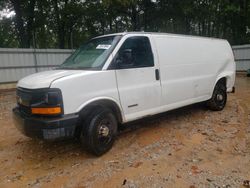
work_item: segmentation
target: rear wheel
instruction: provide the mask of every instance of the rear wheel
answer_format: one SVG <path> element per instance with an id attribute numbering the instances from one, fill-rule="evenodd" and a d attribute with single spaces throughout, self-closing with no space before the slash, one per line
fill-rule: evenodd
<path id="1" fill-rule="evenodd" d="M 82 142 L 87 148 L 90 152 L 98 156 L 99 156 L 105 153 L 111 149 L 115 140 L 115 139 L 117 132 L 117 122 L 116 118 L 111 110 L 103 108 L 99 108 L 101 109 L 96 110 L 88 117 L 83 129 L 82 128 L 81 136 L 81 140 Z"/>
<path id="2" fill-rule="evenodd" d="M 227 93 L 226 84 L 222 82 L 218 82 L 215 87 L 215 88 L 213 92 L 212 98 L 208 101 L 207 100 L 207 104 L 208 108 L 214 111 L 219 111 L 223 110 L 226 104 L 227 100 Z"/>

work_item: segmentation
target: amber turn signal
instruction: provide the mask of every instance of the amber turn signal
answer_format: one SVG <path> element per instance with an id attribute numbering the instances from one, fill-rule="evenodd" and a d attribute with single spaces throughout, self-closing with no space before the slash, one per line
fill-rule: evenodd
<path id="1" fill-rule="evenodd" d="M 50 108 L 32 108 L 31 111 L 32 109 L 32 114 L 43 115 L 56 115 L 61 114 L 62 110 L 61 111 L 61 107 L 52 107 Z"/>

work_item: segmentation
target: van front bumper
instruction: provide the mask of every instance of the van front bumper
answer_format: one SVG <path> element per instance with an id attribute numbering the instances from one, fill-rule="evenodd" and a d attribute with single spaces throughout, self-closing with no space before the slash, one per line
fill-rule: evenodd
<path id="1" fill-rule="evenodd" d="M 74 137 L 78 119 L 78 115 L 76 114 L 70 115 L 66 115 L 62 117 L 53 118 L 37 117 L 31 117 L 26 115 L 19 111 L 17 107 L 13 109 L 13 117 L 14 123 L 18 130 L 28 137 L 41 139 L 46 140 L 54 140 L 61 139 L 70 138 Z"/>

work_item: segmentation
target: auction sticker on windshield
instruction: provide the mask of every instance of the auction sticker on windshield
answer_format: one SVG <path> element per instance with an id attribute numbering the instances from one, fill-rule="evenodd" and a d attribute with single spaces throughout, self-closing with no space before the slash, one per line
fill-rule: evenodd
<path id="1" fill-rule="evenodd" d="M 110 48 L 112 46 L 110 45 L 101 44 L 97 46 L 96 49 L 102 49 L 106 50 Z"/>

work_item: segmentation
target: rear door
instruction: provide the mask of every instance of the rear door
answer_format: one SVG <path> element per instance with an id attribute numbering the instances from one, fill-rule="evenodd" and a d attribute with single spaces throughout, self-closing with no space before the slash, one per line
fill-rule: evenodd
<path id="1" fill-rule="evenodd" d="M 146 36 L 135 36 L 131 37 L 128 37 L 123 43 L 116 55 L 114 61 L 119 64 L 116 68 L 117 85 L 119 93 L 121 105 L 123 109 L 125 115 L 126 121 L 133 120 L 154 113 L 159 106 L 161 101 L 161 87 L 159 73 L 159 69 L 158 65 L 151 46 L 150 38 Z"/>

